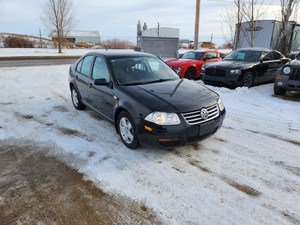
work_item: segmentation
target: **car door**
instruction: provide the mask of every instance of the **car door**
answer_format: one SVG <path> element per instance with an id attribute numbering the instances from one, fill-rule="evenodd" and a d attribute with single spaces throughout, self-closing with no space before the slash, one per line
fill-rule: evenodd
<path id="1" fill-rule="evenodd" d="M 266 51 L 268 52 L 263 52 L 261 59 L 261 68 L 263 68 L 263 70 L 260 77 L 257 80 L 257 82 L 265 82 L 270 80 L 272 76 L 274 68 L 277 63 L 273 58 L 273 52 L 271 51 Z"/>
<path id="2" fill-rule="evenodd" d="M 96 57 L 93 66 L 91 77 L 89 81 L 88 94 L 88 104 L 91 106 L 101 114 L 108 118 L 108 119 L 113 120 L 113 110 L 116 103 L 116 99 L 114 97 L 113 93 L 113 89 L 110 83 L 111 82 L 110 75 L 108 67 L 104 58 L 100 57 Z M 95 80 L 97 79 L 105 79 L 107 83 L 106 85 L 95 85 Z"/>
<path id="3" fill-rule="evenodd" d="M 75 71 L 75 76 L 77 87 L 81 97 L 84 101 L 87 101 L 88 99 L 88 94 L 87 89 L 88 91 L 88 86 L 90 71 L 94 56 L 85 56 L 77 65 Z"/>

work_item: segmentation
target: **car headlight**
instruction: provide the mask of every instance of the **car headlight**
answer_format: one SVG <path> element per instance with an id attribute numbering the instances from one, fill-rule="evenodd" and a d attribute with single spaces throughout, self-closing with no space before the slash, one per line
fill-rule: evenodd
<path id="1" fill-rule="evenodd" d="M 239 69 L 233 69 L 235 70 L 230 70 L 230 73 L 237 74 L 241 74 L 241 70 Z"/>
<path id="2" fill-rule="evenodd" d="M 285 68 L 284 66 L 282 70 L 285 75 L 289 75 L 290 74 L 292 70 L 291 67 L 287 66 L 285 66 Z"/>
<path id="3" fill-rule="evenodd" d="M 224 104 L 221 98 L 219 98 L 218 101 L 218 106 L 220 111 L 223 111 L 225 108 Z"/>
<path id="4" fill-rule="evenodd" d="M 159 125 L 176 125 L 180 124 L 180 120 L 177 114 L 175 113 L 156 112 L 155 112 L 151 113 L 144 119 L 147 121 L 152 122 Z"/>
<path id="5" fill-rule="evenodd" d="M 180 67 L 176 67 L 174 68 L 176 73 L 179 74 L 182 70 L 182 68 Z"/>

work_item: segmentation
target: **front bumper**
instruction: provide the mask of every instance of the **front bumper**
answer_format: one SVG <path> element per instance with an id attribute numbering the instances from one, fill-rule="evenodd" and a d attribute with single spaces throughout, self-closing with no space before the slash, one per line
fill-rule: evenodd
<path id="1" fill-rule="evenodd" d="M 279 74 L 281 75 L 277 75 L 275 81 L 274 85 L 279 87 L 287 91 L 300 91 L 300 80 L 290 80 L 290 76 L 283 75 Z"/>
<path id="2" fill-rule="evenodd" d="M 220 77 L 216 76 L 208 76 L 205 72 L 201 72 L 200 75 L 203 81 L 208 84 L 216 84 L 230 86 L 234 87 L 241 86 L 242 80 L 242 75 L 232 74 L 227 72 L 226 71 L 225 76 Z"/>
<path id="3" fill-rule="evenodd" d="M 183 146 L 191 144 L 195 142 L 198 142 L 207 138 L 214 134 L 222 125 L 226 113 L 224 109 L 217 118 L 201 124 L 195 125 L 188 125 L 184 120 L 180 125 L 168 126 L 159 126 L 149 122 L 145 121 L 141 121 L 139 125 L 138 124 L 139 140 L 141 145 L 162 148 L 171 148 Z M 153 130 L 150 131 L 145 129 L 145 126 L 149 127 Z"/>

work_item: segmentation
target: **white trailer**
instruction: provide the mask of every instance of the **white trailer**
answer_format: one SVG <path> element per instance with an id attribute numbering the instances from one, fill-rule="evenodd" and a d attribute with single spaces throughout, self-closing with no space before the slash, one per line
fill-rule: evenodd
<path id="1" fill-rule="evenodd" d="M 280 41 L 282 37 L 283 32 L 282 31 L 282 22 L 274 20 L 260 20 L 254 22 L 253 31 L 254 29 L 254 36 L 253 47 L 260 47 L 279 50 L 280 52 L 279 45 Z M 236 28 L 234 45 L 236 49 L 239 48 L 246 48 L 251 47 L 251 34 L 252 28 L 251 23 L 247 22 L 243 22 L 241 25 L 240 40 L 237 44 L 237 30 Z M 300 25 L 299 25 L 292 21 L 288 23 L 289 38 L 288 36 L 288 44 L 291 51 L 300 51 Z"/>

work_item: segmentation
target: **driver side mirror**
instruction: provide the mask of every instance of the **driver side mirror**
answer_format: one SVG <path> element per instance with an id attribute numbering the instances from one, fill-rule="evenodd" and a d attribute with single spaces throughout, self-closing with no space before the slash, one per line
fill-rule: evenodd
<path id="1" fill-rule="evenodd" d="M 110 83 L 105 80 L 107 79 L 95 79 L 94 84 L 95 85 L 104 86 L 108 86 L 109 84 Z"/>

